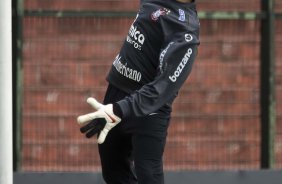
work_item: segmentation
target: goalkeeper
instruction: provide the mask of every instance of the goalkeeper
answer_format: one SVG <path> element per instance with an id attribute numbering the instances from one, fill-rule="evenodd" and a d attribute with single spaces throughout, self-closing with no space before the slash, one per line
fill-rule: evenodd
<path id="1" fill-rule="evenodd" d="M 81 132 L 86 134 L 88 138 L 98 134 L 99 151 L 101 162 L 103 178 L 109 184 L 132 184 L 136 183 L 141 184 L 164 184 L 163 163 L 162 158 L 165 146 L 167 133 L 173 102 L 176 97 L 178 92 L 190 73 L 197 54 L 197 50 L 199 43 L 199 21 L 197 15 L 196 6 L 194 0 L 141 0 L 139 11 L 131 26 L 119 53 L 115 59 L 107 77 L 107 80 L 109 84 L 102 104 L 98 102 L 93 98 L 90 98 L 86 101 L 97 110 L 92 113 L 86 114 L 78 117 L 78 122 L 81 126 Z"/>

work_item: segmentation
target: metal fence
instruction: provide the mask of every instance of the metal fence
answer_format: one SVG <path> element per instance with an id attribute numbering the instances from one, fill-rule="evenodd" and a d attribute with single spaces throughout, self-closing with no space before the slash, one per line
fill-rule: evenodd
<path id="1" fill-rule="evenodd" d="M 16 115 L 15 130 L 15 168 L 24 171 L 100 171 L 100 165 L 97 148 L 97 143 L 95 139 L 87 140 L 79 133 L 76 123 L 76 116 L 91 110 L 85 103 L 86 97 L 93 96 L 102 100 L 106 85 L 105 77 L 136 13 L 139 2 L 130 0 L 25 0 L 23 5 L 20 1 L 15 1 L 17 8 L 15 14 L 17 30 L 17 48 L 15 52 L 17 57 L 14 73 L 17 92 L 13 95 L 17 105 L 14 111 Z M 201 43 L 198 57 L 190 78 L 182 89 L 175 103 L 164 157 L 165 170 L 243 169 L 261 169 L 262 152 L 271 153 L 267 150 L 262 150 L 261 97 L 260 79 L 262 75 L 260 71 L 262 62 L 261 45 L 264 44 L 261 34 L 262 20 L 267 20 L 267 14 L 261 10 L 261 0 L 255 0 L 247 1 L 241 0 L 232 1 L 222 0 L 215 2 L 207 0 L 198 0 L 197 4 L 201 21 Z M 282 2 L 275 1 L 275 19 L 275 68 L 276 124 L 276 132 L 274 149 L 275 161 L 275 168 L 282 168 L 282 56 L 280 51 L 282 44 Z M 266 146 L 271 145 L 271 135 L 266 135 Z M 268 105 L 274 105 L 269 101 Z"/>

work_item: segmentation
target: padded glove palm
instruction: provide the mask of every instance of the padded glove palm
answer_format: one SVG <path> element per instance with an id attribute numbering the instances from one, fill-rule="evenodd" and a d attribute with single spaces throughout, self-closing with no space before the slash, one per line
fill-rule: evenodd
<path id="1" fill-rule="evenodd" d="M 104 105 L 98 102 L 96 99 L 92 98 L 88 98 L 87 101 L 96 111 L 95 112 L 79 116 L 77 119 L 78 124 L 82 126 L 79 130 L 83 133 L 86 133 L 86 137 L 89 138 L 98 133 L 98 143 L 101 144 L 104 142 L 109 131 L 118 124 L 121 120 L 120 118 L 113 113 L 113 106 L 112 104 Z"/>

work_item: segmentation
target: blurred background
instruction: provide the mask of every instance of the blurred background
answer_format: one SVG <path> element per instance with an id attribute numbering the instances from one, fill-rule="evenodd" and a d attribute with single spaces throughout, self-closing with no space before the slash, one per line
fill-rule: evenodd
<path id="1" fill-rule="evenodd" d="M 192 170 L 236 170 L 240 169 L 255 170 L 262 168 L 263 154 L 271 161 L 267 167 L 277 169 L 282 168 L 282 17 L 282 0 L 275 0 L 272 15 L 276 14 L 274 34 L 262 35 L 261 27 L 267 16 L 263 11 L 261 0 L 219 0 L 215 1 L 205 0 L 197 0 L 197 4 L 201 25 L 199 54 L 191 74 L 175 102 L 164 157 L 164 166 L 166 171 Z M 84 139 L 75 120 L 77 116 L 92 110 L 85 102 L 87 97 L 92 96 L 102 100 L 107 84 L 105 78 L 138 10 L 139 1 L 127 0 L 17 0 L 13 1 L 15 9 L 14 16 L 17 29 L 15 39 L 17 46 L 14 51 L 14 78 L 16 82 L 14 98 L 16 105 L 14 109 L 15 116 L 14 139 L 14 170 L 30 172 L 61 171 L 101 171 L 96 139 Z M 275 76 L 274 84 L 262 87 L 261 78 L 273 79 Z M 263 103 L 263 98 L 274 94 L 275 100 Z M 264 75 L 261 69 L 273 68 L 273 73 Z M 273 54 L 272 60 L 265 59 L 263 52 Z M 272 43 L 274 47 L 264 47 L 274 35 Z M 264 113 L 271 115 L 266 122 L 262 121 Z M 272 146 L 270 150 L 263 149 L 264 143 Z M 263 93 L 264 89 L 270 90 L 271 94 Z M 269 108 L 275 111 L 269 112 L 263 108 Z M 272 126 L 264 128 L 264 124 Z"/>

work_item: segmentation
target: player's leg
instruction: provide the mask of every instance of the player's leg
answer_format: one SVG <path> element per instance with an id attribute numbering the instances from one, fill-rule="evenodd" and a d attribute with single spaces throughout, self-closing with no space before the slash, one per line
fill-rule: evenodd
<path id="1" fill-rule="evenodd" d="M 116 128 L 109 132 L 108 136 L 104 143 L 99 145 L 99 152 L 101 161 L 103 177 L 107 184 L 133 184 L 138 183 L 134 172 L 133 163 L 132 153 L 131 136 L 130 134 L 120 134 L 118 126 Z"/>
<path id="2" fill-rule="evenodd" d="M 127 123 L 123 121 L 110 131 L 104 143 L 99 145 L 99 152 L 101 161 L 103 177 L 107 184 L 133 184 L 137 183 L 136 177 L 134 171 L 133 166 L 132 149 L 131 134 L 127 134 L 122 131 L 122 127 L 119 125 Z M 123 98 L 128 94 L 121 91 L 113 86 L 109 85 L 105 97 L 104 102 L 105 104 L 112 103 Z"/>
<path id="3" fill-rule="evenodd" d="M 139 124 L 143 123 L 132 137 L 133 151 L 135 167 L 136 172 L 138 180 L 138 184 L 160 184 L 164 183 L 163 162 L 163 154 L 165 146 L 167 131 L 168 123 L 168 119 L 153 117 L 141 118 Z"/>

